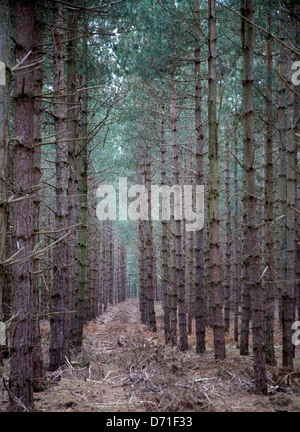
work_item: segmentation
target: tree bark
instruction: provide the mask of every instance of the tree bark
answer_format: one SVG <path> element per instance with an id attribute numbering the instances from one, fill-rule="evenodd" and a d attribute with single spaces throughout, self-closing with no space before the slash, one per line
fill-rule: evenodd
<path id="1" fill-rule="evenodd" d="M 187 329 L 185 303 L 185 287 L 183 277 L 182 245 L 181 220 L 179 219 L 174 219 L 175 231 L 175 244 L 176 266 L 176 277 L 177 293 L 178 315 L 179 327 L 180 347 L 183 352 L 188 349 Z M 172 77 L 173 85 L 171 99 L 170 116 L 172 135 L 173 161 L 174 169 L 173 175 L 174 185 L 179 185 L 179 165 L 178 158 L 179 160 L 177 137 L 177 123 L 176 100 L 176 94 L 174 86 L 174 76 Z M 175 207 L 173 212 L 175 213 Z"/>
<path id="2" fill-rule="evenodd" d="M 141 322 L 146 325 L 146 277 L 145 275 L 146 269 L 145 265 L 146 261 L 145 257 L 146 255 L 145 251 L 144 238 L 145 237 L 144 230 L 144 225 L 142 220 L 138 220 L 138 230 L 139 252 L 139 303 Z"/>
<path id="3" fill-rule="evenodd" d="M 77 153 L 77 142 L 79 127 L 78 120 L 79 116 L 78 103 L 78 98 L 76 91 L 78 86 L 77 77 L 78 38 L 78 28 L 79 12 L 74 10 L 69 12 L 67 20 L 68 26 L 67 63 L 66 61 L 67 71 L 67 89 L 68 94 L 67 101 L 67 120 L 68 152 L 69 175 L 68 182 L 68 226 L 74 227 L 77 221 L 78 195 L 78 176 Z M 69 229 L 68 246 L 68 278 L 66 292 L 66 306 L 69 311 L 73 310 L 73 295 L 79 291 L 76 286 L 78 282 L 75 278 L 75 253 L 76 237 L 75 228 Z M 70 328 L 70 338 L 72 337 L 74 320 L 73 313 L 70 313 L 65 316 L 67 328 Z"/>
<path id="4" fill-rule="evenodd" d="M 154 285 L 154 266 L 153 233 L 153 229 L 151 215 L 151 185 L 152 181 L 151 168 L 151 149 L 147 144 L 146 159 L 146 186 L 148 193 L 148 220 L 145 221 L 146 233 L 146 243 L 147 265 L 147 297 L 148 319 L 148 325 L 150 329 L 155 332 L 157 329 L 156 323 L 156 319 L 154 307 L 155 292 Z"/>
<path id="5" fill-rule="evenodd" d="M 242 271 L 242 311 L 241 318 L 240 341 L 240 355 L 249 355 L 249 342 L 250 324 L 251 316 L 250 293 L 249 277 L 248 262 L 248 258 L 246 242 L 247 234 L 247 211 L 246 198 L 245 193 L 243 197 L 242 208 L 242 213 L 243 211 L 242 220 L 243 223 L 242 236 L 243 266 Z M 246 183 L 244 178 L 243 186 L 244 184 L 244 189 Z"/>
<path id="6" fill-rule="evenodd" d="M 170 325 L 169 282 L 169 272 L 168 265 L 169 261 L 168 256 L 168 221 L 162 219 L 162 242 L 161 246 L 162 276 L 162 296 L 164 315 L 164 330 L 165 342 L 166 344 L 170 342 Z M 162 113 L 163 111 L 161 122 L 161 185 L 167 185 L 166 158 L 166 117 L 164 112 L 165 108 L 163 105 L 162 109 Z"/>
<path id="7" fill-rule="evenodd" d="M 209 166 L 210 170 L 209 179 L 209 224 L 210 230 L 209 234 L 210 250 L 210 273 L 213 308 L 213 325 L 214 337 L 215 359 L 224 359 L 226 356 L 223 321 L 222 310 L 222 288 L 220 278 L 219 225 L 219 220 L 218 197 L 219 197 L 218 184 L 218 129 L 216 113 L 216 21 L 215 0 L 209 0 L 209 58 L 208 62 L 209 66 L 209 90 L 208 111 L 209 133 Z"/>
<path id="8" fill-rule="evenodd" d="M 295 213 L 293 208 L 295 208 L 296 186 L 295 155 L 296 157 L 295 134 L 295 119 L 294 115 L 295 97 L 293 90 L 289 90 L 288 96 L 287 146 L 286 150 L 287 174 L 286 179 L 287 183 L 286 188 L 287 193 L 286 224 L 286 250 L 287 254 L 286 269 L 286 283 L 285 290 L 283 294 L 283 333 L 282 362 L 283 366 L 293 369 L 293 364 L 294 346 L 292 342 L 292 336 L 293 332 L 292 325 L 295 320 L 295 258 L 296 244 L 295 240 L 296 236 L 295 229 Z M 296 38 L 296 20 L 291 13 L 289 30 L 291 46 L 295 46 Z M 295 53 L 290 52 L 290 61 L 292 65 L 295 60 Z M 291 1 L 291 9 L 294 10 L 296 4 L 295 0 Z M 289 76 L 290 86 L 292 86 L 291 77 L 293 72 L 291 68 Z"/>
<path id="9" fill-rule="evenodd" d="M 0 321 L 3 321 L 3 303 L 2 303 L 6 286 L 5 267 L 1 263 L 5 261 L 6 255 L 7 227 L 8 218 L 7 197 L 8 162 L 9 138 L 9 101 L 10 79 L 10 75 L 8 67 L 10 62 L 10 11 L 9 0 L 5 0 L 2 4 L 0 10 L 0 26 L 2 30 L 0 38 L 0 61 L 5 64 L 5 69 L 3 72 L 5 75 L 5 85 L 0 85 L 0 119 L 1 123 L 0 134 Z M 0 366 L 2 363 L 2 348 L 0 344 Z"/>
<path id="10" fill-rule="evenodd" d="M 59 232 L 58 239 L 67 234 L 68 220 L 68 181 L 69 175 L 68 152 L 68 145 L 66 127 L 66 108 L 65 85 L 64 42 L 64 30 L 63 7 L 62 3 L 55 3 L 53 16 L 54 26 L 53 34 L 54 38 L 54 87 L 55 95 L 53 99 L 55 119 L 56 152 L 56 228 Z M 68 266 L 68 244 L 66 238 L 57 244 L 55 252 L 55 265 L 53 286 L 52 293 L 52 307 L 50 319 L 51 334 L 50 347 L 50 360 L 49 369 L 53 371 L 63 365 L 65 361 L 65 356 L 69 357 L 69 328 L 67 327 L 69 320 L 66 316 L 69 312 L 67 308 Z"/>
<path id="11" fill-rule="evenodd" d="M 186 242 L 186 259 L 185 274 L 185 278 L 188 282 L 189 289 L 187 290 L 188 302 L 188 334 L 192 334 L 193 328 L 193 322 L 195 315 L 195 267 L 194 260 L 195 256 L 194 245 L 194 232 L 192 231 L 186 234 L 187 237 Z M 192 174 L 193 170 L 193 163 L 194 155 L 192 151 L 190 153 L 190 172 L 189 176 L 191 178 L 184 183 L 193 186 L 193 178 Z"/>
<path id="12" fill-rule="evenodd" d="M 236 129 L 235 127 L 234 138 L 235 151 L 234 168 L 234 241 L 234 285 L 233 289 L 234 295 L 234 339 L 237 343 L 239 339 L 239 316 L 240 294 L 240 267 L 239 263 L 240 255 L 240 245 L 239 218 L 238 192 L 238 161 L 237 163 L 238 146 Z"/>
<path id="13" fill-rule="evenodd" d="M 280 220 L 280 239 L 281 261 L 280 285 L 279 290 L 281 296 L 280 301 L 280 321 L 282 325 L 282 307 L 283 297 L 286 287 L 286 267 L 287 263 L 286 240 L 286 220 L 287 206 L 286 175 L 287 171 L 286 160 L 286 87 L 282 80 L 279 80 L 278 96 L 278 121 L 279 143 L 279 171 L 278 184 L 281 219 Z M 285 76 L 286 70 L 285 50 L 283 45 L 280 45 L 279 50 L 279 54 L 278 71 L 281 76 Z M 284 43 L 286 32 L 286 17 L 282 7 L 280 7 L 280 38 Z"/>
<path id="14" fill-rule="evenodd" d="M 203 144 L 204 136 L 202 118 L 202 99 L 201 76 L 201 65 L 200 58 L 201 54 L 200 49 L 200 7 L 199 0 L 196 0 L 194 4 L 195 21 L 195 50 L 194 54 L 195 70 L 195 118 L 196 140 L 196 185 L 203 185 Z M 205 321 L 204 306 L 203 283 L 203 230 L 197 230 L 195 236 L 195 308 L 195 321 L 196 343 L 196 352 L 201 355 L 205 350 Z"/>
<path id="15" fill-rule="evenodd" d="M 274 181 L 273 170 L 273 126 L 272 103 L 272 81 L 273 75 L 272 42 L 272 38 L 267 38 L 265 48 L 266 56 L 266 104 L 265 108 L 266 116 L 265 155 L 265 192 L 264 196 L 265 216 L 265 266 L 266 270 L 264 279 L 265 287 L 265 346 L 266 362 L 272 365 L 276 364 L 274 345 L 274 313 L 275 291 L 274 246 L 273 217 L 273 185 Z M 271 33 L 271 12 L 268 10 L 267 27 Z"/>
<path id="16" fill-rule="evenodd" d="M 177 346 L 177 294 L 176 271 L 176 260 L 175 243 L 174 226 L 174 222 L 175 221 L 171 220 L 170 229 L 170 270 L 169 274 L 170 288 L 170 295 L 169 293 L 170 301 L 170 324 L 171 344 L 173 347 Z"/>
<path id="17" fill-rule="evenodd" d="M 231 215 L 231 211 L 230 176 L 230 151 L 229 132 L 229 128 L 227 129 L 226 146 L 225 178 L 226 198 L 226 233 L 225 262 L 225 273 L 224 296 L 224 331 L 228 332 L 230 325 L 230 304 L 232 284 L 232 272 L 231 268 L 232 266 L 231 262 L 232 248 L 231 246 L 232 242 Z"/>
<path id="18" fill-rule="evenodd" d="M 46 385 L 46 376 L 41 347 L 40 322 L 40 313 L 39 266 L 39 260 L 34 258 L 33 263 L 34 268 L 33 287 L 33 309 L 37 315 L 34 322 L 33 349 L 33 388 L 35 392 L 42 391 Z M 40 206 L 41 198 L 38 189 L 41 178 L 41 148 L 40 144 L 42 140 L 42 100 L 36 97 L 34 103 L 34 152 L 33 183 L 36 188 L 34 199 L 34 213 L 33 217 L 34 231 L 34 248 L 39 244 Z M 36 3 L 35 8 L 34 39 L 34 47 L 42 46 L 44 38 L 44 5 L 42 1 L 42 4 Z M 38 65 L 34 71 L 34 95 L 42 94 L 43 84 L 43 65 Z M 43 53 L 35 51 L 35 61 L 43 60 Z"/>
<path id="19" fill-rule="evenodd" d="M 31 254 L 34 246 L 33 217 L 34 210 L 33 203 L 33 122 L 34 116 L 33 73 L 32 66 L 24 70 L 16 71 L 14 100 L 15 104 L 15 135 L 18 139 L 14 148 L 14 172 L 15 198 L 25 198 L 15 202 L 14 207 L 13 236 L 15 247 L 19 251 L 18 260 L 23 259 L 23 261 L 13 265 L 13 312 L 16 316 L 17 325 L 14 325 L 11 334 L 10 383 L 10 394 L 12 398 L 10 402 L 10 411 L 25 411 L 33 409 L 32 362 L 33 338 L 33 310 L 32 306 L 33 274 L 33 259 L 25 257 Z M 25 0 L 16 1 L 15 17 L 16 21 L 16 61 L 20 62 L 33 49 L 34 37 L 34 2 Z M 23 63 L 24 67 L 34 59 L 31 53 Z"/>
<path id="20" fill-rule="evenodd" d="M 79 97 L 81 110 L 79 124 L 79 134 L 82 139 L 79 143 L 79 147 L 76 155 L 78 162 L 78 190 L 79 196 L 78 200 L 79 212 L 79 220 L 81 224 L 77 241 L 78 267 L 78 274 L 79 278 L 77 288 L 78 288 L 77 297 L 78 306 L 76 310 L 77 318 L 75 327 L 76 329 L 76 335 L 75 342 L 76 346 L 81 347 L 82 343 L 84 315 L 85 299 L 87 288 L 87 271 L 88 267 L 87 258 L 88 219 L 88 146 L 87 142 L 88 124 L 88 90 L 86 89 L 88 86 L 87 37 L 84 36 L 82 46 L 82 69 L 80 72 L 81 85 L 84 90 L 79 93 Z M 86 13 L 83 11 L 83 20 L 84 34 L 88 34 L 88 23 Z"/>
<path id="21" fill-rule="evenodd" d="M 246 226 L 245 251 L 248 261 L 250 299 L 251 303 L 252 333 L 254 361 L 255 391 L 258 394 L 267 394 L 265 361 L 264 350 L 263 315 L 262 300 L 262 292 L 260 278 L 260 254 L 258 238 L 258 230 L 256 218 L 257 208 L 257 201 L 255 171 L 255 149 L 254 126 L 255 119 L 254 115 L 253 94 L 253 61 L 255 38 L 254 26 L 249 23 L 254 21 L 255 4 L 254 0 L 242 0 L 241 5 L 241 13 L 248 21 L 242 19 L 241 39 L 243 54 L 243 115 L 244 149 L 245 201 L 246 219 L 247 217 Z"/>

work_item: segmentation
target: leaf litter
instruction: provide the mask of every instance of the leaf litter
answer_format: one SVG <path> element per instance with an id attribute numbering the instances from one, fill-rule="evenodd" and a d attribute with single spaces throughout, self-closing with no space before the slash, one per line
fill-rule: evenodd
<path id="1" fill-rule="evenodd" d="M 43 392 L 35 393 L 34 402 L 35 411 L 46 412 L 191 412 L 199 411 L 208 412 L 300 411 L 300 382 L 296 378 L 300 377 L 300 348 L 296 348 L 295 368 L 292 376 L 280 373 L 280 368 L 275 366 L 267 366 L 268 388 L 268 396 L 254 395 L 253 359 L 251 356 L 241 356 L 231 333 L 226 334 L 227 357 L 223 362 L 214 359 L 212 330 L 208 327 L 206 337 L 206 352 L 199 356 L 195 351 L 195 337 L 194 330 L 189 337 L 189 350 L 184 352 L 177 347 L 165 345 L 163 330 L 163 315 L 161 303 L 155 303 L 158 326 L 158 330 L 155 334 L 140 322 L 138 299 L 131 299 L 111 307 L 95 320 L 85 325 L 83 345 L 81 351 L 71 353 L 71 358 L 66 360 L 65 365 L 55 372 L 47 373 L 47 387 Z M 48 321 L 42 321 L 41 326 L 42 340 L 45 362 L 47 362 L 50 330 Z M 5 411 L 8 399 L 6 391 L 2 383 L 1 391 L 0 410 Z M 280 365 L 280 332 L 277 328 L 276 354 Z M 6 380 L 9 375 L 9 361 L 7 360 L 2 372 Z"/>

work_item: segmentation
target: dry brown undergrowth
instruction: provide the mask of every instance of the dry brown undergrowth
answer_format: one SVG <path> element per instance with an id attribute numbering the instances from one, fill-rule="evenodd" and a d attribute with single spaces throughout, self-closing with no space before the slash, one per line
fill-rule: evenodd
<path id="1" fill-rule="evenodd" d="M 231 333 L 226 336 L 227 356 L 225 361 L 214 361 L 212 331 L 208 329 L 206 338 L 207 352 L 200 356 L 195 353 L 195 335 L 189 336 L 190 350 L 183 353 L 176 347 L 165 346 L 163 332 L 151 333 L 139 320 L 138 299 L 133 299 L 112 307 L 96 320 L 85 326 L 83 350 L 66 361 L 66 365 L 54 373 L 48 373 L 48 386 L 45 391 L 35 394 L 35 410 L 47 412 L 77 411 L 118 412 L 150 411 L 157 412 L 212 411 L 300 411 L 300 384 L 295 374 L 289 377 L 289 381 L 276 367 L 268 367 L 268 396 L 258 396 L 253 393 L 253 377 L 252 356 L 240 357 Z M 43 339 L 43 345 L 46 361 L 49 339 L 49 326 L 46 321 L 41 324 Z M 8 396 L 2 384 L 1 393 L 1 410 L 5 410 Z M 160 330 L 162 327 L 162 306 L 157 302 L 156 309 Z M 297 356 L 294 370 L 300 374 L 300 349 L 297 349 Z M 277 328 L 276 337 L 279 364 L 280 346 L 280 332 Z M 8 378 L 8 360 L 4 372 Z"/>

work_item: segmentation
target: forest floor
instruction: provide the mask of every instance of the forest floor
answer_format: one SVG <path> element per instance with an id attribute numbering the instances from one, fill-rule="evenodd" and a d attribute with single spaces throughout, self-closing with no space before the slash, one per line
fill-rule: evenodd
<path id="1" fill-rule="evenodd" d="M 267 367 L 268 385 L 268 396 L 256 396 L 253 391 L 253 356 L 240 356 L 231 332 L 226 335 L 227 358 L 223 361 L 215 361 L 213 350 L 213 335 L 211 329 L 207 330 L 206 343 L 207 351 L 200 356 L 195 353 L 195 335 L 189 335 L 190 351 L 182 352 L 176 347 L 165 346 L 162 322 L 163 316 L 161 304 L 156 302 L 158 333 L 151 332 L 139 321 L 139 307 L 137 299 L 131 299 L 116 306 L 112 306 L 102 315 L 85 326 L 83 347 L 82 351 L 66 362 L 65 366 L 53 373 L 47 373 L 48 385 L 43 392 L 35 393 L 34 399 L 35 411 L 42 412 L 190 412 L 200 411 L 221 412 L 251 412 L 300 411 L 300 346 L 296 347 L 295 372 L 285 379 L 285 373 L 280 373 L 280 367 Z M 49 344 L 49 323 L 45 321 L 41 323 L 44 350 L 46 356 Z M 0 411 L 5 411 L 8 399 L 7 392 L 1 383 L 0 394 Z M 276 349 L 278 356 L 278 364 L 280 364 L 280 330 L 276 330 Z M 9 377 L 7 369 L 4 376 Z"/>

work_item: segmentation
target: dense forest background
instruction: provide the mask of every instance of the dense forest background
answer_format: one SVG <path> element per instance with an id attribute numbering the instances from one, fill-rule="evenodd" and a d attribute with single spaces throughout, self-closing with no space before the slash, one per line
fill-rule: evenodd
<path id="1" fill-rule="evenodd" d="M 33 395 L 47 386 L 46 370 L 56 371 L 82 346 L 84 325 L 127 298 L 138 298 L 141 322 L 155 333 L 158 325 L 154 306 L 162 303 L 164 342 L 183 351 L 194 350 L 200 357 L 206 350 L 205 336 L 208 328 L 213 330 L 215 360 L 226 359 L 225 335 L 232 329 L 241 357 L 253 353 L 253 391 L 257 394 L 268 394 L 266 365 L 280 365 L 290 375 L 294 370 L 297 323 L 300 319 L 299 140 L 299 61 L 300 13 L 298 0 L 208 0 L 122 0 L 116 1 L 0 0 L 0 61 L 5 64 L 0 89 L 0 321 L 5 323 L 5 338 L 1 332 L 1 364 L 9 360 L 10 376 L 5 386 L 9 395 L 9 411 L 34 410 Z M 174 217 L 176 203 L 172 201 L 172 218 L 154 221 L 151 217 L 151 185 L 204 185 L 205 197 L 204 228 L 197 231 L 187 230 L 187 219 Z M 97 212 L 99 185 L 110 185 L 118 191 L 120 178 L 127 178 L 128 186 L 143 185 L 148 189 L 148 218 L 100 221 Z M 46 362 L 42 354 L 40 324 L 43 319 L 50 324 L 49 357 Z M 279 356 L 274 346 L 274 325 L 280 325 L 281 341 Z M 193 333 L 196 339 L 192 347 L 188 340 Z"/>

